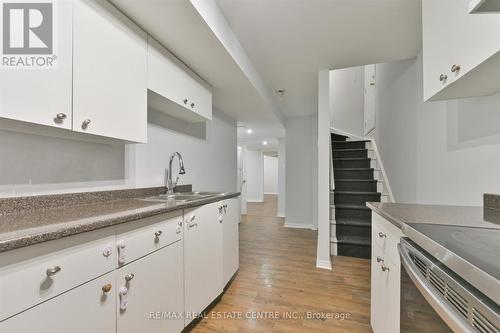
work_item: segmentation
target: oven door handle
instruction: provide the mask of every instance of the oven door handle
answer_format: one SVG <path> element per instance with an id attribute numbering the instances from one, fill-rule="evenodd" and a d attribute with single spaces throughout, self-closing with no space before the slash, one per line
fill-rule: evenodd
<path id="1" fill-rule="evenodd" d="M 398 243 L 398 249 L 403 267 L 412 281 L 419 291 L 436 312 L 450 328 L 454 333 L 475 333 L 475 332 L 469 323 L 462 318 L 451 306 L 444 301 L 442 297 L 426 279 L 422 278 L 414 263 L 412 261 L 407 250 L 404 245 Z"/>

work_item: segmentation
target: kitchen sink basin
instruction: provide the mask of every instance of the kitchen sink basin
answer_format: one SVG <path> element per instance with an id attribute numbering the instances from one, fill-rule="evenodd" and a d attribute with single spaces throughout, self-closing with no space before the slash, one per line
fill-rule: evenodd
<path id="1" fill-rule="evenodd" d="M 220 194 L 216 192 L 184 192 L 182 193 L 164 194 L 144 199 L 148 201 L 171 202 L 186 202 L 198 200 L 211 196 Z"/>

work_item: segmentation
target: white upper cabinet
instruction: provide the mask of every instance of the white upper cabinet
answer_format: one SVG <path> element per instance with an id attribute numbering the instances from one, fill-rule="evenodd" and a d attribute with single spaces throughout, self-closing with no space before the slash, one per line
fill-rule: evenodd
<path id="1" fill-rule="evenodd" d="M 500 16 L 493 14 L 474 15 L 469 13 L 470 0 L 422 0 L 423 41 L 423 68 L 424 100 L 441 100 L 489 95 L 500 91 Z"/>
<path id="2" fill-rule="evenodd" d="M 148 100 L 149 106 L 157 111 L 161 111 L 182 119 L 188 121 L 195 122 L 207 119 L 212 120 L 212 95 L 207 85 L 188 68 L 177 59 L 167 50 L 151 37 L 148 37 L 148 79 L 147 86 L 150 91 L 148 95 Z"/>
<path id="3" fill-rule="evenodd" d="M 45 54 L 34 54 L 32 48 L 42 45 L 31 40 L 25 44 L 18 41 L 13 36 L 8 44 L 19 49 L 12 51 L 18 54 L 6 54 L 4 49 L 3 57 L 9 59 L 9 65 L 0 64 L 0 117 L 62 128 L 71 129 L 72 119 L 72 1 L 57 1 L 51 9 L 54 18 L 52 27 L 53 33 L 49 40 L 41 39 L 47 49 Z M 24 40 L 24 34 L 18 34 L 18 39 Z M 15 8 L 10 12 L 11 16 L 15 16 Z M 50 52 L 50 40 L 52 40 L 52 52 Z M 13 18 L 10 26 L 14 25 Z M 18 8 L 17 13 L 21 13 Z"/>
<path id="4" fill-rule="evenodd" d="M 106 0 L 75 0 L 74 6 L 73 61 L 73 130 L 108 137 L 134 142 L 147 142 L 147 36 L 144 32 L 117 9 Z"/>

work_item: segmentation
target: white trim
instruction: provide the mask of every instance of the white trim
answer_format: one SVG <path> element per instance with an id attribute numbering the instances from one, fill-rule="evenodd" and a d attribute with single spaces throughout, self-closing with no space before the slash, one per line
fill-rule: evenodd
<path id="1" fill-rule="evenodd" d="M 264 201 L 265 200 L 252 199 L 248 199 L 245 201 L 252 203 L 263 203 Z"/>
<path id="2" fill-rule="evenodd" d="M 278 195 L 278 193 L 276 192 L 264 192 L 264 194 L 271 195 Z"/>
<path id="3" fill-rule="evenodd" d="M 330 130 L 332 133 L 341 135 L 354 138 L 354 139 L 363 140 L 369 140 L 366 138 L 361 136 L 355 135 L 351 133 L 341 130 L 334 128 L 336 127 L 330 126 Z"/>
<path id="4" fill-rule="evenodd" d="M 389 196 L 391 202 L 395 202 L 394 198 L 389 182 L 389 180 L 386 174 L 378 148 L 374 139 L 369 139 L 373 145 L 373 149 L 377 160 L 378 165 L 382 174 L 385 185 L 388 192 Z"/>
<path id="5" fill-rule="evenodd" d="M 284 212 L 278 212 L 277 215 L 277 217 L 285 218 L 286 217 Z"/>
<path id="6" fill-rule="evenodd" d="M 320 260 L 318 259 L 316 263 L 316 267 L 318 268 L 332 270 L 332 267 L 331 260 Z"/>
<path id="7" fill-rule="evenodd" d="M 290 228 L 305 229 L 317 230 L 317 227 L 312 225 L 313 224 L 305 224 L 293 223 L 289 223 L 285 222 L 284 225 L 284 227 Z"/>

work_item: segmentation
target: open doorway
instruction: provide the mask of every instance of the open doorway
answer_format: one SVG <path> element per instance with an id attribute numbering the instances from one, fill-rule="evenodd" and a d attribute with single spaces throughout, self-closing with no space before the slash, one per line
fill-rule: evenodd
<path id="1" fill-rule="evenodd" d="M 275 151 L 271 151 L 269 152 L 265 152 L 263 158 L 264 170 L 263 174 L 264 180 L 264 197 L 266 202 L 271 202 L 275 204 L 276 210 L 276 215 L 278 215 L 277 211 L 278 197 L 278 153 Z"/>

